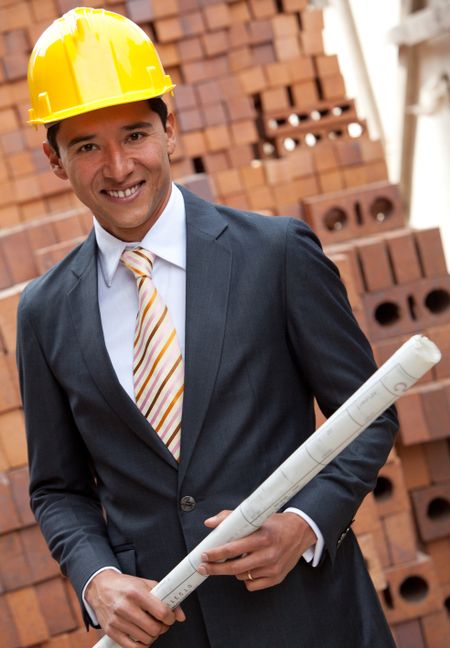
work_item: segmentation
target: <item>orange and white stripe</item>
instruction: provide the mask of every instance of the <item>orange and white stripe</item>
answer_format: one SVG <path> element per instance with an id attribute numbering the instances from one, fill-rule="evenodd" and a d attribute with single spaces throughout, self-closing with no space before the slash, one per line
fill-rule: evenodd
<path id="1" fill-rule="evenodd" d="M 124 250 L 121 259 L 123 264 L 132 271 L 137 281 L 139 304 L 134 342 L 133 374 L 136 403 L 154 429 L 178 461 L 180 453 L 181 417 L 184 387 L 184 373 L 183 362 L 174 327 L 167 308 L 158 293 L 152 281 L 152 273 L 154 258 L 152 253 L 142 248 Z"/>

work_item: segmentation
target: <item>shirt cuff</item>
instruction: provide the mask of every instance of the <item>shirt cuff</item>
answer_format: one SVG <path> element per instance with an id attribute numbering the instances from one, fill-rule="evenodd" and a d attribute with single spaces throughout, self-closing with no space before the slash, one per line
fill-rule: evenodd
<path id="1" fill-rule="evenodd" d="M 99 625 L 98 620 L 94 611 L 85 598 L 85 593 L 88 586 L 95 576 L 101 572 L 107 570 L 113 570 L 118 573 L 122 572 L 114 566 L 105 566 L 93 573 L 86 583 L 82 591 L 82 601 L 94 627 Z"/>
<path id="2" fill-rule="evenodd" d="M 324 549 L 324 538 L 317 524 L 304 512 L 294 507 L 289 507 L 283 512 L 291 512 L 296 514 L 305 520 L 314 532 L 317 538 L 316 543 L 307 549 L 305 551 L 302 556 L 306 562 L 311 563 L 312 567 L 316 567 L 319 563 Z"/>

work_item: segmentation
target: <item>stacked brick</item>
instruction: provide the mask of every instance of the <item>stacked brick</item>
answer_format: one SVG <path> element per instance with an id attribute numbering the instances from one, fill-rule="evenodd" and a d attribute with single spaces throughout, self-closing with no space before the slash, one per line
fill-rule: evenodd
<path id="1" fill-rule="evenodd" d="M 341 271 L 355 315 L 371 340 L 379 364 L 413 333 L 424 332 L 440 346 L 444 359 L 399 401 L 400 432 L 398 443 L 381 471 L 374 493 L 367 497 L 353 523 L 372 578 L 400 648 L 445 648 L 450 634 L 450 362 L 450 284 L 438 229 L 414 231 L 409 228 L 397 187 L 388 182 L 382 145 L 368 137 L 365 122 L 358 118 L 353 100 L 347 97 L 337 57 L 323 52 L 323 14 L 307 6 L 307 0 L 108 0 L 82 3 L 123 13 L 141 25 L 157 45 L 165 67 L 178 86 L 169 101 L 176 114 L 179 134 L 177 151 L 172 160 L 174 177 L 201 195 L 235 207 L 263 212 L 269 216 L 291 215 L 310 224 Z M 50 21 L 80 3 L 76 0 L 0 0 L 0 381 L 0 645 L 5 648 L 87 648 L 97 641 L 96 633 L 85 634 L 74 594 L 48 553 L 28 507 L 25 436 L 15 365 L 15 313 L 22 284 L 48 269 L 88 234 L 93 220 L 65 183 L 53 176 L 41 151 L 42 132 L 27 126 L 26 64 L 33 43 Z"/>

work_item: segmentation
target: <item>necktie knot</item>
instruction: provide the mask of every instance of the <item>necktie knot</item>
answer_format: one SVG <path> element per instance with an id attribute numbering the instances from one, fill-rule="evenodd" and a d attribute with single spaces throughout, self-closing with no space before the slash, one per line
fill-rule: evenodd
<path id="1" fill-rule="evenodd" d="M 149 251 L 140 247 L 132 248 L 125 249 L 121 256 L 121 261 L 128 269 L 132 271 L 136 279 L 143 277 L 152 277 L 152 272 L 154 260 L 154 255 Z"/>

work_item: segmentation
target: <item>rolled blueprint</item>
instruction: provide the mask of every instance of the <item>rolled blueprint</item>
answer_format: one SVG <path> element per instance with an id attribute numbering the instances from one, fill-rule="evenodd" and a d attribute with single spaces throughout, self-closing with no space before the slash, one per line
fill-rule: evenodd
<path id="1" fill-rule="evenodd" d="M 319 428 L 296 450 L 252 493 L 202 541 L 152 590 L 152 594 L 172 608 L 178 605 L 208 577 L 197 573 L 202 553 L 236 539 L 249 535 L 263 525 L 270 515 L 277 511 L 297 493 L 380 415 L 440 360 L 441 354 L 437 346 L 425 336 L 415 335 L 405 343 Z M 119 648 L 117 643 L 105 635 L 93 648 Z"/>

